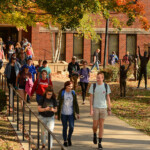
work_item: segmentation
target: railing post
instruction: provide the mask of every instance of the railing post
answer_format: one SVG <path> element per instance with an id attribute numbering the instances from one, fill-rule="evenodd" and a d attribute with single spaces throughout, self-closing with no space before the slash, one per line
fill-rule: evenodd
<path id="1" fill-rule="evenodd" d="M 31 149 L 31 110 L 29 108 L 29 150 Z"/>
<path id="2" fill-rule="evenodd" d="M 12 97 L 11 95 L 12 99 L 12 103 L 13 115 L 13 123 L 14 121 L 14 91 L 12 87 L 11 88 L 11 93 Z"/>
<path id="3" fill-rule="evenodd" d="M 39 136 L 40 138 L 39 133 L 39 127 L 40 123 L 39 122 L 39 118 L 38 121 L 38 125 L 37 123 L 38 127 L 37 125 L 38 130 L 37 128 L 38 132 L 37 140 L 38 146 L 38 150 L 39 148 Z"/>
<path id="4" fill-rule="evenodd" d="M 23 129 L 22 130 L 23 140 L 24 142 L 24 129 L 25 121 L 24 112 L 25 106 L 24 108 L 25 103 L 24 105 L 24 99 L 23 102 Z"/>
<path id="5" fill-rule="evenodd" d="M 17 131 L 19 131 L 19 97 L 17 93 Z"/>
<path id="6" fill-rule="evenodd" d="M 50 142 L 51 144 L 50 132 L 48 130 L 48 150 L 50 150 L 51 146 L 51 145 Z"/>
<path id="7" fill-rule="evenodd" d="M 10 96 L 11 98 L 10 93 L 11 93 L 10 90 L 11 87 L 9 85 L 9 117 L 10 115 Z"/>
<path id="8" fill-rule="evenodd" d="M 3 74 L 2 76 L 2 91 L 3 89 Z"/>

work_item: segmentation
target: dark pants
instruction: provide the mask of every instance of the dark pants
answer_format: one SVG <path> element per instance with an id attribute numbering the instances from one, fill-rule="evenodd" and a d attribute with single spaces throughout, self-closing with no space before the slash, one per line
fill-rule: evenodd
<path id="1" fill-rule="evenodd" d="M 140 84 L 142 78 L 142 75 L 144 75 L 145 83 L 145 88 L 147 88 L 147 70 L 140 70 L 139 80 L 138 85 L 139 88 Z"/>
<path id="2" fill-rule="evenodd" d="M 67 133 L 68 121 L 69 123 L 69 128 L 68 139 L 72 140 L 71 139 L 71 138 L 74 128 L 74 116 L 72 115 L 65 115 L 61 114 L 61 119 L 63 127 L 63 137 L 64 141 L 67 141 Z"/>
<path id="3" fill-rule="evenodd" d="M 82 82 L 80 82 L 81 87 L 82 91 L 82 95 L 83 103 L 85 101 L 86 93 L 88 85 L 88 83 Z"/>
<path id="4" fill-rule="evenodd" d="M 77 84 L 78 76 L 71 76 L 70 79 L 71 82 L 73 82 L 73 89 L 76 90 Z"/>
<path id="5" fill-rule="evenodd" d="M 124 96 L 125 98 L 126 94 L 126 80 L 121 80 L 120 83 L 120 95 L 121 97 Z M 123 95 L 123 94 L 124 94 L 125 95 Z"/>

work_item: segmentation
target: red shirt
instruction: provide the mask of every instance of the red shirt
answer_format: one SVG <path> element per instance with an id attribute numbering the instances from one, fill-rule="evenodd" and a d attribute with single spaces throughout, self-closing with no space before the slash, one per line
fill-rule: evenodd
<path id="1" fill-rule="evenodd" d="M 33 95 L 36 90 L 36 94 L 41 95 L 41 97 L 44 93 L 47 87 L 50 85 L 52 86 L 52 83 L 50 79 L 48 80 L 49 79 L 44 80 L 40 79 L 37 79 L 34 84 L 31 92 L 31 97 Z"/>

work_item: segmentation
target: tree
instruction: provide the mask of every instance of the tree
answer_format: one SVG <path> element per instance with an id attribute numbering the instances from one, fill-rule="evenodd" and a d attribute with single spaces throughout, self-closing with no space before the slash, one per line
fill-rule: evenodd
<path id="1" fill-rule="evenodd" d="M 110 11 L 114 11 L 118 13 L 122 13 L 127 15 L 128 19 L 126 23 L 128 26 L 133 24 L 136 18 L 139 20 L 142 26 L 146 31 L 150 28 L 148 20 L 144 16 L 144 7 L 141 1 L 131 0 L 110 0 L 112 1 L 104 0 L 48 0 L 0 0 L 0 23 L 7 23 L 16 25 L 17 28 L 26 29 L 27 25 L 32 26 L 38 22 L 47 27 L 51 31 L 51 26 L 56 26 L 58 29 L 57 44 L 58 42 L 57 48 L 55 52 L 55 61 L 56 63 L 59 59 L 61 47 L 61 43 L 62 31 L 67 30 L 77 30 L 80 34 L 85 36 L 87 38 L 93 38 L 97 36 L 94 30 L 95 24 L 101 22 L 101 19 L 94 21 L 94 16 L 98 15 L 102 18 L 106 19 L 110 18 L 110 21 L 115 28 L 121 30 L 122 25 L 125 25 L 125 22 L 121 22 L 118 18 L 111 16 Z"/>

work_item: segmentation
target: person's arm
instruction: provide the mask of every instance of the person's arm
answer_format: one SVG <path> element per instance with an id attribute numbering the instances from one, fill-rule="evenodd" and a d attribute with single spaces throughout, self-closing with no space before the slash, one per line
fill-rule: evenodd
<path id="1" fill-rule="evenodd" d="M 107 94 L 107 99 L 108 111 L 108 115 L 111 115 L 111 103 L 109 94 Z"/>
<path id="2" fill-rule="evenodd" d="M 80 118 L 79 111 L 79 107 L 76 94 L 75 95 L 75 103 L 76 107 L 75 108 L 77 109 L 75 109 L 78 120 Z"/>
<path id="3" fill-rule="evenodd" d="M 90 115 L 93 116 L 93 94 L 90 94 Z"/>
<path id="4" fill-rule="evenodd" d="M 131 61 L 130 60 L 127 70 L 126 68 L 126 73 L 128 71 L 131 65 Z"/>
<path id="5" fill-rule="evenodd" d="M 139 57 L 141 59 L 140 49 L 139 45 L 138 47 Z"/>
<path id="6" fill-rule="evenodd" d="M 94 56 L 94 64 L 96 61 L 96 56 Z"/>
<path id="7" fill-rule="evenodd" d="M 20 74 L 18 74 L 16 78 L 16 88 L 18 85 L 18 79 L 20 78 Z"/>

